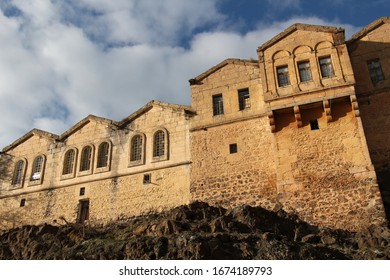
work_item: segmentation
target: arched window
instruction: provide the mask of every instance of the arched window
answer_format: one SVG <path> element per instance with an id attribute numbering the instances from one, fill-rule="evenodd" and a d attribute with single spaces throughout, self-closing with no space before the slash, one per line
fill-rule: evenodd
<path id="1" fill-rule="evenodd" d="M 33 162 L 31 175 L 30 180 L 31 181 L 37 181 L 41 180 L 43 168 L 44 159 L 42 155 L 40 155 L 35 158 Z"/>
<path id="2" fill-rule="evenodd" d="M 131 148 L 130 161 L 140 161 L 142 160 L 143 152 L 143 140 L 141 135 L 135 135 L 131 140 Z"/>
<path id="3" fill-rule="evenodd" d="M 21 184 L 24 176 L 25 165 L 25 161 L 24 160 L 20 160 L 16 162 L 12 179 L 12 185 L 17 185 Z"/>
<path id="4" fill-rule="evenodd" d="M 169 151 L 168 142 L 168 132 L 164 129 L 160 129 L 155 132 L 153 136 L 153 158 L 157 159 L 158 160 L 164 160 L 168 159 L 168 149 Z"/>
<path id="5" fill-rule="evenodd" d="M 165 135 L 164 131 L 160 130 L 156 132 L 155 131 L 154 138 L 153 153 L 153 157 L 157 157 L 164 156 L 165 152 Z"/>
<path id="6" fill-rule="evenodd" d="M 70 149 L 65 153 L 63 165 L 63 171 L 62 173 L 63 175 L 72 174 L 73 172 L 75 161 L 75 151 L 74 149 Z"/>
<path id="7" fill-rule="evenodd" d="M 99 145 L 98 149 L 97 162 L 97 168 L 106 167 L 108 166 L 109 156 L 109 148 L 110 146 L 108 142 L 103 142 Z"/>
<path id="8" fill-rule="evenodd" d="M 90 146 L 86 146 L 82 149 L 81 154 L 80 167 L 80 171 L 86 171 L 91 169 L 92 155 L 92 147 Z"/>

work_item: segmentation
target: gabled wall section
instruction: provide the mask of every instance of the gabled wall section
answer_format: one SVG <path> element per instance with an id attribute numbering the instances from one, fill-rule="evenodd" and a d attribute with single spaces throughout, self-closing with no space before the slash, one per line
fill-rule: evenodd
<path id="1" fill-rule="evenodd" d="M 189 107 L 152 101 L 133 114 L 121 121 L 117 122 L 93 116 L 88 116 L 60 136 L 50 138 L 34 135 L 7 148 L 5 156 L 12 158 L 23 157 L 27 163 L 27 173 L 25 182 L 19 189 L 11 185 L 12 171 L 3 179 L 1 197 L 1 228 L 8 228 L 25 224 L 52 223 L 76 222 L 80 221 L 81 205 L 88 205 L 88 216 L 86 221 L 92 224 L 109 222 L 122 217 L 128 217 L 150 212 L 160 211 L 188 203 L 190 199 L 189 186 L 190 160 L 189 133 L 189 120 L 193 114 Z M 34 158 L 38 154 L 46 155 L 45 177 L 41 184 L 30 187 L 28 183 L 29 170 Z M 64 175 L 64 166 L 67 160 L 66 155 L 69 150 L 74 151 L 72 172 Z M 98 165 L 102 143 L 108 143 L 108 149 L 104 159 L 108 164 L 103 166 Z M 90 162 L 84 165 L 86 170 L 81 170 L 83 159 L 83 152 L 85 147 L 90 147 Z M 132 163 L 131 156 L 136 148 L 137 156 L 141 155 L 141 160 Z M 158 158 L 153 153 L 155 144 L 160 145 Z M 163 131 L 157 144 L 153 136 L 159 131 Z M 141 136 L 142 141 L 135 144 L 131 140 L 136 136 Z M 13 169 L 15 160 L 11 160 L 11 170 Z"/>

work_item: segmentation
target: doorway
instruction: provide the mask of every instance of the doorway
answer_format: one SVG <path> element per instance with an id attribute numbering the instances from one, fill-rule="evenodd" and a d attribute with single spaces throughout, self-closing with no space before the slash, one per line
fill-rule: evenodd
<path id="1" fill-rule="evenodd" d="M 80 200 L 79 203 L 78 212 L 77 223 L 81 223 L 81 224 L 85 222 L 85 221 L 89 219 L 89 200 Z"/>

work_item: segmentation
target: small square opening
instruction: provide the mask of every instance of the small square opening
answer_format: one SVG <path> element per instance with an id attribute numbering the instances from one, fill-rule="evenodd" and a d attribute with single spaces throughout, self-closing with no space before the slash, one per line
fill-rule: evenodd
<path id="1" fill-rule="evenodd" d="M 144 174 L 143 179 L 143 184 L 150 184 L 151 182 L 151 174 Z"/>
<path id="2" fill-rule="evenodd" d="M 234 144 L 230 144 L 229 147 L 230 154 L 237 153 L 238 150 L 237 145 L 235 142 Z"/>
<path id="3" fill-rule="evenodd" d="M 85 195 L 85 187 L 84 187 L 80 188 L 79 196 L 80 195 L 81 196 Z"/>
<path id="4" fill-rule="evenodd" d="M 318 130 L 319 128 L 318 120 L 311 120 L 310 122 L 310 126 L 311 130 Z"/>
<path id="5" fill-rule="evenodd" d="M 20 203 L 20 207 L 24 207 L 25 205 L 26 199 L 21 199 Z"/>

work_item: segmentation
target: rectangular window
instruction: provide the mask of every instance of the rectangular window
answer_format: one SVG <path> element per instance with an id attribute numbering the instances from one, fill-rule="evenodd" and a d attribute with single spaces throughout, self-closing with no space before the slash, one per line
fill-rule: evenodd
<path id="1" fill-rule="evenodd" d="M 326 57 L 319 58 L 320 69 L 322 78 L 330 78 L 334 76 L 334 73 L 332 65 L 331 58 L 330 56 L 326 56 Z"/>
<path id="2" fill-rule="evenodd" d="M 84 187 L 80 188 L 79 196 L 80 195 L 81 196 L 85 195 L 85 187 Z"/>
<path id="3" fill-rule="evenodd" d="M 305 62 L 300 62 L 298 63 L 298 67 L 300 79 L 301 82 L 311 81 L 312 79 L 310 67 L 310 65 L 309 61 L 303 61 Z"/>
<path id="4" fill-rule="evenodd" d="M 381 81 L 385 79 L 379 59 L 375 59 L 373 60 L 367 61 L 367 64 L 371 80 L 374 85 Z"/>
<path id="5" fill-rule="evenodd" d="M 217 94 L 219 95 L 214 95 L 212 96 L 213 106 L 213 115 L 219 115 L 224 114 L 223 102 L 222 95 L 223 94 Z"/>
<path id="6" fill-rule="evenodd" d="M 310 122 L 310 126 L 311 130 L 318 130 L 319 128 L 318 120 L 311 120 Z"/>
<path id="7" fill-rule="evenodd" d="M 277 67 L 277 71 L 278 83 L 279 87 L 284 87 L 290 85 L 288 69 L 288 66 L 286 65 L 284 66 Z"/>
<path id="8" fill-rule="evenodd" d="M 143 184 L 150 184 L 151 182 L 151 174 L 144 174 L 143 179 Z"/>
<path id="9" fill-rule="evenodd" d="M 238 150 L 237 145 L 235 142 L 234 144 L 230 144 L 229 147 L 230 154 L 237 153 Z"/>
<path id="10" fill-rule="evenodd" d="M 21 199 L 20 203 L 20 207 L 24 207 L 25 205 L 26 199 Z"/>
<path id="11" fill-rule="evenodd" d="M 242 89 L 238 91 L 239 105 L 239 110 L 243 110 L 249 108 L 250 108 L 250 100 L 249 89 Z"/>

